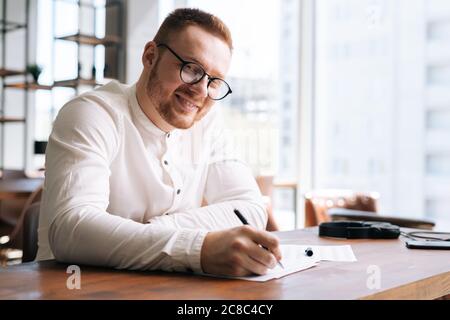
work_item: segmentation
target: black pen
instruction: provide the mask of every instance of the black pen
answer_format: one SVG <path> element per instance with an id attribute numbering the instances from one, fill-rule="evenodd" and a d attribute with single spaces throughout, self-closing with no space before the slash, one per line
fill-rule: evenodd
<path id="1" fill-rule="evenodd" d="M 235 209 L 234 208 L 234 212 L 240 220 L 244 225 L 249 225 L 249 224 L 245 217 L 241 214 L 239 210 Z M 278 265 L 282 268 L 284 269 L 284 267 L 279 260 L 278 262 L 277 260 Z M 261 246 L 263 248 L 268 251 L 269 251 L 267 247 Z"/>

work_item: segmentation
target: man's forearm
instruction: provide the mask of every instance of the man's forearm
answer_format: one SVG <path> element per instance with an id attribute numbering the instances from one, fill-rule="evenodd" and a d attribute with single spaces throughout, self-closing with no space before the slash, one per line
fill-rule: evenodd
<path id="1" fill-rule="evenodd" d="M 143 224 L 127 219 L 112 215 L 93 207 L 85 206 L 73 209 L 66 213 L 58 216 L 52 224 L 49 231 L 49 238 L 52 251 L 56 259 L 63 262 L 114 267 L 120 269 L 151 270 L 159 269 L 169 271 L 183 271 L 190 269 L 197 271 L 201 271 L 200 258 L 200 250 L 206 233 L 198 230 L 186 230 Z"/>
<path id="2" fill-rule="evenodd" d="M 242 225 L 242 223 L 234 213 L 234 209 L 238 209 L 246 218 L 251 225 L 258 229 L 265 230 L 268 217 L 265 209 L 261 203 L 257 202 L 241 200 L 232 200 L 203 207 L 189 210 L 182 212 L 177 212 L 152 218 L 149 222 L 155 225 L 159 225 L 167 227 L 174 227 L 178 229 L 201 229 L 210 231 L 230 228 Z"/>

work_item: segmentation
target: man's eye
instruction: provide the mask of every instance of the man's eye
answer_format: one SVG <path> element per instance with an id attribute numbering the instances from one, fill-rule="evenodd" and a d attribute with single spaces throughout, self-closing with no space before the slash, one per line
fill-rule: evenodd
<path id="1" fill-rule="evenodd" d="M 192 64 L 187 64 L 186 66 L 185 64 L 184 71 L 194 75 L 199 74 L 201 74 L 201 72 L 198 67 Z"/>
<path id="2" fill-rule="evenodd" d="M 214 88 L 212 89 L 216 89 L 220 88 L 221 84 L 221 81 L 217 80 L 214 80 L 210 82 L 210 87 Z"/>

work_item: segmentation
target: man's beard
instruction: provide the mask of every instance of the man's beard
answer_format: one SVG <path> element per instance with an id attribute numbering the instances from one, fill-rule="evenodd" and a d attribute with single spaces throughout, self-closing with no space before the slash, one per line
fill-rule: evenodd
<path id="1" fill-rule="evenodd" d="M 162 86 L 159 80 L 156 75 L 156 65 L 151 72 L 147 81 L 146 94 L 158 113 L 164 120 L 166 122 L 173 127 L 180 129 L 187 129 L 193 126 L 194 123 L 202 118 L 206 113 L 208 108 L 204 108 L 194 111 L 196 113 L 194 115 L 184 116 L 180 113 L 176 113 L 175 107 L 168 97 L 165 97 Z M 183 91 L 187 96 L 192 96 L 189 92 Z"/>

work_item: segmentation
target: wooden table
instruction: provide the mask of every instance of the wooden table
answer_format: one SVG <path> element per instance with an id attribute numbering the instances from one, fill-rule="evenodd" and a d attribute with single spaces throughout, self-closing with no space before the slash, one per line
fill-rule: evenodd
<path id="1" fill-rule="evenodd" d="M 124 271 L 93 267 L 81 266 L 81 289 L 68 290 L 65 283 L 70 275 L 66 273 L 66 265 L 51 261 L 11 266 L 5 269 L 0 269 L 0 299 L 188 299 L 349 299 L 435 299 L 450 294 L 450 251 L 439 250 L 412 250 L 406 248 L 402 239 L 394 240 L 336 240 L 317 237 L 317 228 L 305 229 L 278 233 L 282 243 L 332 245 L 351 244 L 358 261 L 353 263 L 345 262 L 322 262 L 316 267 L 287 276 L 283 278 L 262 283 L 238 280 L 232 280 L 176 273 Z M 379 289 L 369 289 L 367 283 L 373 265 L 379 267 L 381 279 Z"/>
<path id="2" fill-rule="evenodd" d="M 39 178 L 32 178 L 34 179 L 26 178 L 15 178 L 13 179 L 0 179 L 0 200 L 13 199 L 25 199 L 43 183 L 45 179 Z"/>

